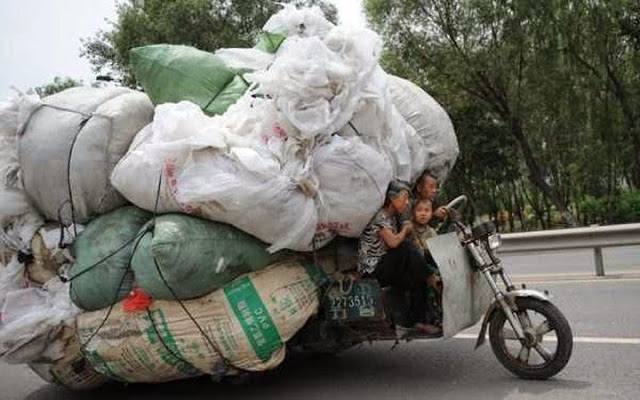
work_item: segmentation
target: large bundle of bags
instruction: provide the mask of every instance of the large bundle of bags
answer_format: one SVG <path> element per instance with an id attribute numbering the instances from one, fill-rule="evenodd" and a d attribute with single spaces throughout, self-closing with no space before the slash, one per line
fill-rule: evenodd
<path id="1" fill-rule="evenodd" d="M 451 121 L 440 105 L 417 85 L 385 73 L 378 64 L 381 48 L 379 36 L 367 29 L 351 29 L 328 22 L 318 8 L 302 9 L 287 6 L 266 23 L 253 49 L 220 49 L 213 54 L 184 46 L 154 45 L 131 50 L 131 66 L 144 92 L 123 88 L 73 88 L 45 98 L 23 94 L 0 106 L 0 359 L 10 363 L 27 363 L 44 379 L 76 389 L 90 389 L 108 381 L 161 382 L 206 374 L 220 376 L 275 368 L 285 358 L 286 342 L 317 312 L 326 276 L 308 259 L 323 259 L 321 249 L 339 235 L 352 244 L 382 204 L 388 184 L 393 178 L 411 182 L 427 167 L 443 180 L 454 165 L 458 148 Z"/>
<path id="2" fill-rule="evenodd" d="M 321 248 L 336 236 L 358 237 L 370 219 L 383 202 L 385 189 L 392 178 L 412 182 L 425 168 L 431 168 L 443 180 L 453 165 L 458 149 L 452 125 L 446 113 L 429 95 L 410 83 L 385 73 L 378 64 L 381 45 L 379 37 L 372 31 L 335 26 L 313 13 L 288 8 L 264 26 L 273 33 L 286 36 L 274 53 L 251 49 L 227 49 L 216 53 L 217 59 L 242 71 L 251 70 L 240 74 L 252 86 L 221 115 L 210 117 L 211 112 L 200 102 L 165 103 L 157 106 L 153 121 L 139 133 L 129 151 L 112 172 L 112 184 L 133 203 L 142 208 L 162 212 L 180 212 L 230 224 L 270 244 L 269 252 L 285 249 L 308 251 Z M 141 176 L 159 188 L 142 187 L 136 183 Z M 134 68 L 135 73 L 143 77 L 148 70 Z M 133 54 L 141 53 L 144 49 L 134 49 Z"/>

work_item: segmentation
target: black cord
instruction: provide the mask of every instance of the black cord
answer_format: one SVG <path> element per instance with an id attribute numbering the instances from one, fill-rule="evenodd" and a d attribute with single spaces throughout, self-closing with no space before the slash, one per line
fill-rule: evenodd
<path id="1" fill-rule="evenodd" d="M 161 334 L 154 321 L 153 316 L 149 308 L 147 306 L 146 312 L 152 327 L 157 336 L 159 341 L 161 342 L 164 347 L 173 357 L 187 366 L 195 370 L 200 371 L 200 369 L 195 367 L 194 365 L 189 362 L 172 350 L 164 340 Z"/>
<path id="2" fill-rule="evenodd" d="M 358 136 L 362 136 L 360 132 L 356 129 L 355 125 L 350 121 L 349 120 L 348 124 L 355 132 Z"/>
<path id="3" fill-rule="evenodd" d="M 139 239 L 134 246 L 128 261 L 127 266 L 122 276 L 119 284 L 114 294 L 114 297 L 108 310 L 105 316 L 99 325 L 95 330 L 85 342 L 81 344 L 81 350 L 84 352 L 87 344 L 93 339 L 106 323 L 108 319 L 111 314 L 114 307 L 118 300 L 119 295 L 125 280 L 128 274 L 131 270 L 131 262 L 136 249 L 140 241 Z M 141 235 L 136 236 L 138 239 L 142 237 Z"/>
<path id="4" fill-rule="evenodd" d="M 68 282 L 72 281 L 93 269 L 103 262 L 115 255 L 129 245 L 140 238 L 149 231 L 149 227 L 147 229 L 140 232 L 133 238 L 122 245 L 114 251 L 101 259 L 80 272 L 68 278 L 63 276 L 58 277 L 64 282 Z"/>
<path id="5" fill-rule="evenodd" d="M 57 214 L 60 225 L 60 232 L 59 247 L 63 249 L 64 235 L 64 224 L 62 220 L 62 209 L 66 204 L 70 204 L 71 220 L 76 238 L 77 236 L 77 229 L 75 223 L 75 206 L 73 202 L 73 196 L 71 182 L 71 162 L 73 151 L 79 135 L 91 116 L 83 113 L 77 112 L 85 117 L 81 121 L 71 143 L 68 154 L 66 171 L 67 173 L 67 183 L 68 199 L 63 202 L 58 208 Z M 53 108 L 76 113 L 76 111 L 64 109 L 65 108 L 51 107 Z"/>
<path id="6" fill-rule="evenodd" d="M 155 255 L 151 254 L 154 264 L 159 275 L 164 284 L 170 292 L 174 299 L 180 306 L 197 328 L 211 348 L 210 350 L 220 355 L 226 367 L 227 365 L 227 361 L 214 343 L 184 304 L 178 297 L 173 289 L 169 284 L 156 260 Z M 162 179 L 162 171 L 161 169 L 159 176 L 157 188 L 155 205 L 154 207 L 153 218 L 151 226 L 151 235 L 153 241 L 155 230 L 156 218 Z"/>

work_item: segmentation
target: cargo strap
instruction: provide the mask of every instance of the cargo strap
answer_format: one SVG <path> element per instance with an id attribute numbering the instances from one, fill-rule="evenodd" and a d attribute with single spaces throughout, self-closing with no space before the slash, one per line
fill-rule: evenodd
<path id="1" fill-rule="evenodd" d="M 118 296 L 127 275 L 132 270 L 131 263 L 133 256 L 142 237 L 150 231 L 153 236 L 155 227 L 155 221 L 157 214 L 157 209 L 162 176 L 160 173 L 152 223 L 150 224 L 135 237 L 107 256 L 93 265 L 70 278 L 65 281 L 70 281 L 78 277 L 87 272 L 135 241 L 126 269 L 123 274 L 112 302 L 101 322 L 88 338 L 80 345 L 80 351 L 85 357 L 90 358 L 86 351 L 87 346 L 99 332 L 108 320 L 117 301 Z M 147 306 L 146 312 L 150 323 L 157 336 L 159 341 L 170 355 L 190 368 L 200 372 L 200 370 L 194 366 L 182 357 L 167 344 L 160 332 L 155 322 L 152 313 Z M 154 263 L 163 281 L 174 297 L 204 337 L 214 351 L 221 354 L 215 345 L 185 306 L 182 301 L 178 299 L 173 290 L 168 284 L 154 257 Z M 225 368 L 219 373 L 223 376 L 228 367 L 227 362 L 223 357 Z"/>
<path id="2" fill-rule="evenodd" d="M 81 343 L 80 350 L 86 356 L 86 347 L 89 343 L 97 334 L 107 321 L 112 312 L 114 307 L 117 302 L 118 296 L 127 275 L 131 270 L 131 262 L 134 253 L 140 241 L 141 236 L 143 235 L 139 235 L 135 238 L 137 239 L 127 265 L 127 267 L 124 272 L 114 294 L 114 297 L 108 310 L 101 322 L 88 339 Z M 73 279 L 78 278 L 76 277 L 80 275 L 80 273 L 75 276 L 71 278 Z M 84 273 L 85 271 L 81 272 Z"/>
<path id="3" fill-rule="evenodd" d="M 214 352 L 220 355 L 225 367 L 219 372 L 219 375 L 224 375 L 230 366 L 227 360 L 223 357 L 223 353 L 218 348 L 210 337 L 206 333 L 184 304 L 178 297 L 175 292 L 166 279 L 154 255 L 152 254 L 153 261 L 157 271 L 161 279 L 174 298 L 193 323 Z M 152 238 L 154 237 L 157 212 L 162 181 L 162 169 L 159 174 L 156 197 L 152 221 L 147 230 L 145 230 L 145 234 L 150 230 Z M 161 335 L 158 332 L 158 337 L 170 353 L 182 361 L 188 364 L 185 360 L 175 354 L 167 345 L 162 339 Z M 147 309 L 148 314 L 152 324 L 157 332 L 157 329 L 148 308 Z"/>
<path id="4" fill-rule="evenodd" d="M 60 106 L 50 104 L 42 103 L 40 107 L 47 107 L 62 111 L 68 112 L 80 115 L 83 117 L 79 124 L 76 132 L 73 137 L 71 145 L 69 149 L 67 161 L 67 186 L 69 198 L 60 205 L 58 209 L 58 221 L 61 225 L 60 232 L 60 237 L 58 247 L 64 248 L 64 229 L 61 216 L 63 207 L 67 204 L 70 206 L 71 220 L 73 227 L 74 236 L 77 237 L 77 229 L 75 219 L 75 206 L 73 201 L 73 197 L 71 181 L 71 162 L 74 148 L 80 133 L 87 123 L 92 117 L 101 117 L 109 119 L 110 122 L 113 123 L 111 116 L 97 113 L 88 113 Z M 26 126 L 31 118 L 30 116 L 25 124 Z M 32 115 L 38 110 L 36 110 L 31 115 Z"/>

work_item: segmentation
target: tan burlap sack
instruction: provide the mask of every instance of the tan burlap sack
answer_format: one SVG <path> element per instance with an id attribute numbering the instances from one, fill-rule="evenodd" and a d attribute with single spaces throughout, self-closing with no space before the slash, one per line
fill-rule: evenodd
<path id="1" fill-rule="evenodd" d="M 313 265 L 292 261 L 272 265 L 264 270 L 242 276 L 209 295 L 180 303 L 176 301 L 154 301 L 148 311 L 124 312 L 122 301 L 116 304 L 103 325 L 108 309 L 83 314 L 78 317 L 78 332 L 82 342 L 86 341 L 97 331 L 86 347 L 87 357 L 96 370 L 110 377 L 131 382 L 161 382 L 205 374 L 219 375 L 231 373 L 234 367 L 245 370 L 258 371 L 274 368 L 281 363 L 285 355 L 285 344 L 319 308 L 317 281 L 322 277 Z M 186 308 L 193 318 L 186 313 L 182 306 Z M 199 330 L 206 332 L 207 338 Z"/>
<path id="2" fill-rule="evenodd" d="M 281 363 L 285 355 L 285 344 L 307 321 L 319 308 L 319 284 L 322 274 L 310 263 L 295 261 L 278 263 L 264 270 L 252 273 L 237 279 L 210 295 L 212 309 L 216 322 L 212 328 L 213 338 L 221 355 L 232 365 L 243 370 L 256 371 L 272 369 Z"/>
<path id="3" fill-rule="evenodd" d="M 178 303 L 156 300 L 148 311 L 124 312 L 123 302 L 116 303 L 107 318 L 107 309 L 83 314 L 78 317 L 78 333 L 82 342 L 87 342 L 85 352 L 88 360 L 97 371 L 115 379 L 131 382 L 163 382 L 197 376 L 215 371 L 221 360 L 216 351 L 211 348 L 195 324 L 182 309 Z M 206 302 L 199 298 L 187 306 L 195 319 L 201 324 L 211 318 Z M 104 325 L 100 326 L 106 318 Z"/>

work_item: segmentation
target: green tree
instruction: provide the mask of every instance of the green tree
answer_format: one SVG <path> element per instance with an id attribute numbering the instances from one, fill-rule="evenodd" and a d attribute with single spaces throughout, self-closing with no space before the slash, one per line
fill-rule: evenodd
<path id="1" fill-rule="evenodd" d="M 520 182 L 520 190 L 511 189 L 512 200 L 518 191 L 536 212 L 542 226 L 552 223 L 552 213 L 559 212 L 568 224 L 575 225 L 576 204 L 587 195 L 610 198 L 609 204 L 614 204 L 624 180 L 637 187 L 639 180 L 640 150 L 638 92 L 638 7 L 630 0 L 595 1 L 571 0 L 536 1 L 522 0 L 367 0 L 366 9 L 370 21 L 386 38 L 385 67 L 392 72 L 411 79 L 429 89 L 452 111 L 462 104 L 478 106 L 502 127 L 517 146 L 519 163 L 530 183 Z M 461 140 L 471 140 L 468 134 L 459 129 L 470 129 L 456 119 L 461 117 L 451 112 Z M 490 191 L 492 178 L 481 172 L 470 171 Z M 473 146 L 467 146 L 471 152 L 479 150 Z M 504 139 L 499 146 L 509 145 Z"/>
<path id="2" fill-rule="evenodd" d="M 56 76 L 52 82 L 48 84 L 40 86 L 35 88 L 36 93 L 41 97 L 48 96 L 62 91 L 69 88 L 83 85 L 82 81 L 78 81 L 68 77 L 61 78 L 63 77 Z"/>
<path id="3" fill-rule="evenodd" d="M 621 162 L 627 165 L 625 172 L 628 183 L 635 188 L 640 188 L 640 56 L 639 51 L 640 47 L 640 6 L 637 1 L 627 0 L 610 0 L 606 2 L 595 1 L 583 2 L 578 1 L 570 2 L 574 5 L 566 20 L 576 28 L 570 30 L 567 39 L 566 51 L 585 75 L 600 100 L 600 108 L 593 110 L 595 121 L 607 118 L 606 123 L 616 138 L 606 138 L 621 140 L 626 145 L 620 150 Z"/>
<path id="4" fill-rule="evenodd" d="M 136 83 L 128 67 L 128 53 L 131 48 L 141 46 L 161 43 L 189 45 L 205 51 L 212 51 L 224 47 L 252 47 L 257 35 L 268 18 L 279 10 L 278 3 L 269 1 L 231 0 L 128 0 L 118 4 L 117 20 L 111 23 L 111 29 L 99 31 L 94 37 L 84 40 L 81 54 L 89 60 L 96 73 L 111 74 L 124 85 L 132 86 Z M 336 21 L 337 11 L 335 7 L 320 0 L 292 1 L 293 4 L 319 5 L 330 20 Z"/>

